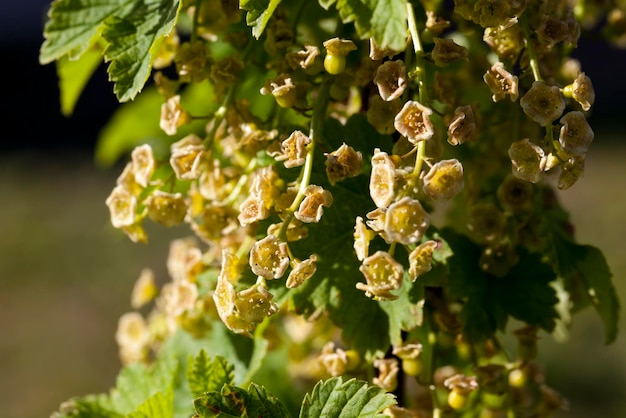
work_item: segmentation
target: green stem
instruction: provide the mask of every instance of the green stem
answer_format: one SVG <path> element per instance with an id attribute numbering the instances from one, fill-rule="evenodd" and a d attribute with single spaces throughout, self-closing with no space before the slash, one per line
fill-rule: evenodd
<path id="1" fill-rule="evenodd" d="M 418 178 L 422 169 L 423 163 L 425 157 L 426 141 L 421 141 L 418 143 L 417 150 L 416 161 L 412 175 L 414 178 Z"/>
<path id="2" fill-rule="evenodd" d="M 235 201 L 240 194 L 243 187 L 247 182 L 249 175 L 252 171 L 256 169 L 258 160 L 256 158 L 252 158 L 247 166 L 244 171 L 244 174 L 241 175 L 237 183 L 229 195 L 221 204 L 229 205 Z"/>
<path id="3" fill-rule="evenodd" d="M 526 43 L 526 47 L 528 52 L 530 65 L 535 81 L 543 81 L 539 68 L 539 63 L 537 57 L 534 43 L 532 39 L 531 34 L 530 28 L 526 14 L 524 13 L 520 18 L 520 22 L 522 26 Z"/>
<path id="4" fill-rule="evenodd" d="M 324 119 L 330 86 L 328 79 L 325 79 L 321 84 L 311 120 L 309 136 L 311 141 L 307 147 L 307 152 L 304 165 L 300 177 L 300 184 L 297 194 L 288 210 L 288 213 L 280 229 L 278 239 L 285 240 L 288 227 L 305 196 L 304 194 L 305 190 L 310 183 L 313 165 L 313 160 L 317 141 L 319 140 L 318 135 L 321 130 L 321 123 Z"/>
<path id="5" fill-rule="evenodd" d="M 196 0 L 195 3 L 195 7 L 193 15 L 193 20 L 191 36 L 191 43 L 195 42 L 197 39 L 197 32 L 199 20 L 199 15 L 200 5 L 202 2 L 202 0 Z"/>

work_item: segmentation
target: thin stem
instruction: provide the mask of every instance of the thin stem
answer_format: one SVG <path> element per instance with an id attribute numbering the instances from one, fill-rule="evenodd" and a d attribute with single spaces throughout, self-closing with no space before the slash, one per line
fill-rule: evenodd
<path id="1" fill-rule="evenodd" d="M 256 158 L 252 158 L 249 163 L 244 172 L 240 177 L 237 183 L 229 195 L 221 204 L 229 205 L 235 201 L 240 194 L 243 187 L 247 182 L 249 175 L 257 166 L 257 162 L 258 162 Z"/>
<path id="2" fill-rule="evenodd" d="M 310 182 L 312 172 L 315 149 L 316 144 L 319 139 L 318 134 L 321 130 L 321 123 L 324 119 L 330 85 L 329 79 L 325 79 L 320 87 L 319 93 L 316 102 L 311 120 L 309 136 L 311 141 L 307 146 L 307 152 L 304 165 L 300 177 L 300 182 L 298 192 L 291 205 L 288 209 L 288 213 L 280 229 L 278 239 L 285 240 L 288 227 L 305 196 L 304 193 Z"/>
<path id="3" fill-rule="evenodd" d="M 523 30 L 526 43 L 526 47 L 528 52 L 530 65 L 535 81 L 541 81 L 543 80 L 539 69 L 539 65 L 533 40 L 532 41 L 531 33 L 528 21 L 525 12 L 520 18 L 520 22 L 522 25 Z"/>
<path id="4" fill-rule="evenodd" d="M 416 161 L 412 175 L 414 176 L 412 177 L 418 178 L 421 172 L 425 156 L 426 142 L 421 140 L 418 144 L 417 149 Z"/>
<path id="5" fill-rule="evenodd" d="M 199 15 L 200 5 L 202 2 L 202 0 L 196 0 L 195 2 L 195 6 L 193 16 L 193 20 L 191 36 L 191 43 L 195 42 L 197 39 L 197 31 L 199 23 Z"/>

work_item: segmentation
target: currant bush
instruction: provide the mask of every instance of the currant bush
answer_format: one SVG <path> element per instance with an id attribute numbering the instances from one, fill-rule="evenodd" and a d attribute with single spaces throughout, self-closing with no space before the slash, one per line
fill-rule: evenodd
<path id="1" fill-rule="evenodd" d="M 552 190 L 570 188 L 583 177 L 585 156 L 595 137 L 586 117 L 596 101 L 592 81 L 570 56 L 581 34 L 600 33 L 615 44 L 626 35 L 611 2 L 540 0 L 389 0 L 174 0 L 95 3 L 84 0 L 55 0 L 51 5 L 40 62 L 59 62 L 63 102 L 73 107 L 79 91 L 95 68 L 94 56 L 106 62 L 115 93 L 123 104 L 107 133 L 129 128 L 118 121 L 132 120 L 137 130 L 102 137 L 100 155 L 111 163 L 129 152 L 130 158 L 106 202 L 113 225 L 137 242 L 147 242 L 144 224 L 150 220 L 166 227 L 187 223 L 192 237 L 173 241 L 167 263 L 170 279 L 158 289 L 152 271 L 144 269 L 132 293 L 132 311 L 122 316 L 115 336 L 124 368 L 111 394 L 76 398 L 63 404 L 56 417 L 183 417 L 240 416 L 285 417 L 300 413 L 301 417 L 378 416 L 403 417 L 547 417 L 568 403 L 548 385 L 537 359 L 539 338 L 569 324 L 570 314 L 591 304 L 604 322 L 607 343 L 615 340 L 619 306 L 608 267 L 599 249 L 576 243 L 569 217 Z M 516 346 L 504 345 L 503 333 L 516 335 Z"/>

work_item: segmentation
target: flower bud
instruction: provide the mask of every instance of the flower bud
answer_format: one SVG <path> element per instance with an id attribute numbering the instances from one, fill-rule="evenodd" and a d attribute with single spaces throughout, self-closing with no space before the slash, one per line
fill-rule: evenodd
<path id="1" fill-rule="evenodd" d="M 595 92 L 590 78 L 583 73 L 580 73 L 575 80 L 572 87 L 572 96 L 581 106 L 584 111 L 588 111 L 595 102 Z"/>
<path id="2" fill-rule="evenodd" d="M 118 185 L 113 190 L 106 200 L 106 204 L 109 208 L 112 224 L 115 228 L 119 228 L 129 226 L 135 223 L 136 217 L 137 200 L 124 186 Z"/>
<path id="3" fill-rule="evenodd" d="M 455 146 L 471 140 L 476 136 L 476 125 L 473 110 L 471 105 L 465 105 L 467 106 L 457 107 L 448 127 L 448 143 Z"/>
<path id="4" fill-rule="evenodd" d="M 180 95 L 176 95 L 169 98 L 161 107 L 160 128 L 168 135 L 174 135 L 179 127 L 188 123 L 191 121 L 191 116 L 188 112 L 184 110 L 180 104 Z"/>
<path id="5" fill-rule="evenodd" d="M 378 369 L 378 376 L 372 379 L 373 384 L 382 388 L 389 393 L 397 389 L 399 368 L 398 361 L 394 358 L 390 358 L 388 359 L 378 359 L 374 360 L 373 364 L 376 369 Z"/>
<path id="6" fill-rule="evenodd" d="M 374 81 L 378 88 L 381 98 L 386 101 L 391 101 L 401 96 L 405 89 L 406 85 L 406 68 L 402 60 L 397 60 L 395 61 L 387 61 L 378 67 Z"/>
<path id="7" fill-rule="evenodd" d="M 508 96 L 512 101 L 516 101 L 518 97 L 518 78 L 505 70 L 503 62 L 498 62 L 493 65 L 490 68 L 485 74 L 483 78 L 493 94 L 492 99 L 495 103 L 496 102 Z"/>
<path id="8" fill-rule="evenodd" d="M 145 144 L 136 148 L 131 152 L 132 170 L 136 183 L 143 187 L 147 187 L 149 181 L 154 171 L 155 163 L 151 145 Z"/>
<path id="9" fill-rule="evenodd" d="M 198 136 L 191 134 L 171 145 L 171 152 L 170 163 L 178 179 L 190 180 L 199 178 L 201 173 L 200 170 L 200 165 L 205 154 L 205 150 L 201 140 Z"/>

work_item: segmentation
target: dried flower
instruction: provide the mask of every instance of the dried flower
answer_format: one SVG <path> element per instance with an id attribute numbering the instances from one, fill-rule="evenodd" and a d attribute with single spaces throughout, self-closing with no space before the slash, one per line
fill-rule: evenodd
<path id="1" fill-rule="evenodd" d="M 171 151 L 170 164 L 174 170 L 177 178 L 187 180 L 195 179 L 199 178 L 201 173 L 200 168 L 201 163 L 205 154 L 205 150 L 201 139 L 193 133 L 171 145 Z"/>
<path id="2" fill-rule="evenodd" d="M 397 387 L 398 381 L 397 381 L 399 370 L 398 361 L 392 357 L 388 359 L 376 359 L 373 364 L 378 370 L 378 376 L 372 379 L 372 383 L 380 387 L 389 392 L 394 391 Z"/>
<path id="3" fill-rule="evenodd" d="M 367 120 L 378 132 L 385 135 L 393 133 L 395 130 L 394 123 L 394 119 L 401 109 L 402 106 L 399 98 L 392 101 L 384 101 L 379 95 L 373 95 L 370 105 L 367 111 Z"/>
<path id="4" fill-rule="evenodd" d="M 508 153 L 512 163 L 512 171 L 514 176 L 532 183 L 536 183 L 540 181 L 544 168 L 545 151 L 537 145 L 533 143 L 527 138 L 512 143 L 509 148 Z"/>
<path id="5" fill-rule="evenodd" d="M 300 68 L 304 70 L 308 74 L 312 75 L 316 74 L 321 70 L 322 64 L 320 60 L 318 59 L 320 55 L 320 49 L 316 46 L 305 44 L 305 49 L 287 53 L 285 57 L 290 66 L 293 70 Z"/>
<path id="6" fill-rule="evenodd" d="M 339 348 L 336 348 L 334 343 L 332 341 L 325 344 L 320 353 L 317 359 L 327 372 L 332 376 L 341 376 L 347 372 L 349 360 L 345 351 Z"/>
<path id="7" fill-rule="evenodd" d="M 273 79 L 267 81 L 264 87 L 260 91 L 262 95 L 272 94 L 276 100 L 276 101 L 281 107 L 288 108 L 292 107 L 296 99 L 296 86 L 289 74 L 281 74 Z"/>
<path id="8" fill-rule="evenodd" d="M 508 96 L 512 101 L 516 101 L 518 97 L 518 78 L 510 73 L 504 68 L 504 64 L 501 62 L 497 62 L 491 66 L 489 70 L 485 74 L 483 78 L 493 94 L 492 98 L 494 102 L 496 102 Z"/>
<path id="9" fill-rule="evenodd" d="M 300 286 L 307 280 L 312 277 L 315 272 L 317 268 L 316 263 L 319 257 L 315 254 L 312 254 L 309 258 L 303 261 L 295 260 L 296 265 L 289 274 L 286 283 L 286 288 L 295 288 Z"/>
<path id="10" fill-rule="evenodd" d="M 180 103 L 180 95 L 176 95 L 169 98 L 161 107 L 160 127 L 167 135 L 174 135 L 179 127 L 190 122 L 191 120 L 191 115 L 183 109 Z"/>
<path id="11" fill-rule="evenodd" d="M 381 98 L 386 101 L 391 101 L 401 96 L 405 89 L 406 85 L 406 68 L 402 60 L 397 60 L 395 61 L 387 61 L 378 67 L 374 81 L 378 88 Z"/>
<path id="12" fill-rule="evenodd" d="M 134 148 L 131 154 L 132 165 L 132 169 L 135 180 L 142 187 L 147 187 L 149 181 L 154 171 L 155 166 L 155 162 L 151 146 L 147 144 Z"/>
<path id="13" fill-rule="evenodd" d="M 375 149 L 371 162 L 372 167 L 370 181 L 369 185 L 370 195 L 378 208 L 386 208 L 392 201 L 395 194 L 394 188 L 395 186 L 395 165 L 386 152 Z"/>
<path id="14" fill-rule="evenodd" d="M 157 289 L 154 280 L 154 274 L 152 270 L 148 268 L 144 268 L 141 272 L 133 288 L 131 295 L 131 305 L 134 309 L 138 309 L 153 300 L 157 293 Z"/>
<path id="15" fill-rule="evenodd" d="M 550 86 L 541 81 L 534 81 L 531 88 L 520 100 L 520 104 L 525 114 L 544 127 L 548 125 L 561 116 L 565 108 L 565 102 L 560 90 L 557 86 Z"/>
<path id="16" fill-rule="evenodd" d="M 255 194 L 251 194 L 243 201 L 239 207 L 240 214 L 238 216 L 239 223 L 243 226 L 249 225 L 251 224 L 267 218 L 270 213 L 261 197 Z"/>
<path id="17" fill-rule="evenodd" d="M 358 261 L 362 261 L 368 256 L 369 242 L 374 238 L 376 234 L 372 231 L 367 228 L 361 216 L 357 216 L 354 233 L 354 247 L 357 257 Z"/>
<path id="18" fill-rule="evenodd" d="M 136 221 L 136 217 L 137 199 L 124 186 L 118 185 L 112 191 L 106 200 L 106 204 L 109 208 L 112 225 L 116 228 L 127 227 L 134 224 Z"/>
<path id="19" fill-rule="evenodd" d="M 304 191 L 305 198 L 302 201 L 298 209 L 293 215 L 299 220 L 306 223 L 319 222 L 323 213 L 323 207 L 330 207 L 333 201 L 331 193 L 319 186 L 313 185 L 308 185 Z"/>
<path id="20" fill-rule="evenodd" d="M 563 190 L 567 189 L 577 182 L 583 175 L 585 166 L 584 155 L 583 156 L 573 157 L 569 159 L 563 164 L 561 173 L 559 174 L 558 181 L 557 185 L 558 189 Z"/>
<path id="21" fill-rule="evenodd" d="M 583 113 L 578 111 L 572 111 L 563 116 L 560 121 L 563 126 L 560 128 L 559 143 L 562 150 L 569 155 L 575 157 L 584 155 L 587 151 L 594 138 L 594 134 Z"/>
<path id="22" fill-rule="evenodd" d="M 343 143 L 338 149 L 325 155 L 326 159 L 325 163 L 327 175 L 331 184 L 332 185 L 348 177 L 355 177 L 361 173 L 362 157 L 361 152 L 355 151 L 354 148 Z"/>
<path id="23" fill-rule="evenodd" d="M 467 106 L 457 107 L 448 127 L 448 142 L 452 145 L 458 145 L 471 140 L 476 136 L 476 125 L 473 110 L 471 105 L 465 105 Z"/>
<path id="24" fill-rule="evenodd" d="M 397 131 L 409 139 L 413 144 L 417 144 L 417 142 L 430 139 L 434 133 L 434 128 L 429 118 L 432 113 L 432 110 L 420 104 L 419 102 L 410 100 L 406 102 L 401 111 L 396 116 L 394 120 L 394 125 Z"/>
<path id="25" fill-rule="evenodd" d="M 298 167 L 304 164 L 307 151 L 306 147 L 312 141 L 309 137 L 299 130 L 295 130 L 290 136 L 281 143 L 281 152 L 272 156 L 278 161 L 283 161 L 286 168 Z"/>
<path id="26" fill-rule="evenodd" d="M 572 86 L 572 90 L 571 94 L 575 101 L 579 103 L 584 111 L 588 111 L 595 102 L 595 92 L 590 78 L 583 73 L 580 73 L 575 80 Z"/>
<path id="27" fill-rule="evenodd" d="M 428 272 L 432 269 L 432 258 L 434 250 L 438 248 L 438 243 L 433 240 L 429 240 L 418 245 L 409 255 L 409 276 L 412 282 L 422 275 Z"/>
<path id="28" fill-rule="evenodd" d="M 456 44 L 452 39 L 446 38 L 434 38 L 435 46 L 432 52 L 432 58 L 437 66 L 444 67 L 458 60 L 463 60 L 467 59 L 468 53 L 467 49 L 463 46 Z"/>
<path id="29" fill-rule="evenodd" d="M 183 43 L 178 50 L 174 59 L 180 80 L 184 82 L 191 82 L 198 83 L 209 77 L 211 61 L 208 49 L 204 41 L 198 40 L 192 43 Z"/>

